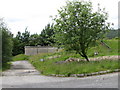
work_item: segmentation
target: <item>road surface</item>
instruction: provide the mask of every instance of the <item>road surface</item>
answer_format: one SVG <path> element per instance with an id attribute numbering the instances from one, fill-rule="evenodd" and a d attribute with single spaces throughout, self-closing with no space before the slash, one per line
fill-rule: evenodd
<path id="1" fill-rule="evenodd" d="M 1 77 L 0 76 L 0 80 L 2 80 L 2 88 L 118 88 L 118 73 L 114 73 L 102 75 L 86 77 L 82 78 L 74 77 L 53 77 L 40 75 L 40 73 L 36 70 L 34 68 L 31 64 L 26 61 L 16 61 L 18 62 L 13 62 L 12 68 L 4 73 L 5 76 Z"/>

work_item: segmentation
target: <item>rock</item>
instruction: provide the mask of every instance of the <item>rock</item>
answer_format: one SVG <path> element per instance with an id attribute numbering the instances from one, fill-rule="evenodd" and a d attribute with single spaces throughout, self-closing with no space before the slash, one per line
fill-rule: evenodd
<path id="1" fill-rule="evenodd" d="M 65 77 L 65 75 L 57 75 L 60 77 Z"/>
<path id="2" fill-rule="evenodd" d="M 50 76 L 56 76 L 56 74 L 50 74 Z"/>
<path id="3" fill-rule="evenodd" d="M 107 70 L 106 73 L 109 73 L 110 71 L 111 70 Z"/>
<path id="4" fill-rule="evenodd" d="M 77 74 L 77 77 L 84 77 L 86 75 L 84 74 Z"/>
<path id="5" fill-rule="evenodd" d="M 108 73 L 106 71 L 100 71 L 99 74 L 101 74 Z"/>
<path id="6" fill-rule="evenodd" d="M 52 56 L 47 59 L 50 59 L 59 58 L 61 55 L 55 55 L 57 56 Z"/>
<path id="7" fill-rule="evenodd" d="M 42 62 L 46 61 L 44 59 L 40 59 L 41 63 Z"/>
<path id="8" fill-rule="evenodd" d="M 99 74 L 99 72 L 94 72 L 95 75 Z"/>
<path id="9" fill-rule="evenodd" d="M 78 61 L 78 62 L 81 61 L 80 59 L 76 58 L 69 58 L 65 60 L 67 62 Z"/>
<path id="10" fill-rule="evenodd" d="M 92 74 L 90 73 L 88 73 L 87 76 L 92 76 Z"/>
<path id="11" fill-rule="evenodd" d="M 98 55 L 98 52 L 95 52 L 94 55 Z"/>
<path id="12" fill-rule="evenodd" d="M 77 77 L 77 75 L 75 74 L 71 74 L 70 77 Z"/>
<path id="13" fill-rule="evenodd" d="M 59 61 L 54 63 L 58 64 L 62 64 L 67 62 L 64 61 Z"/>
<path id="14" fill-rule="evenodd" d="M 96 73 L 91 73 L 92 75 L 96 75 Z"/>
<path id="15" fill-rule="evenodd" d="M 115 69 L 114 72 L 116 72 L 120 71 L 120 69 Z"/>

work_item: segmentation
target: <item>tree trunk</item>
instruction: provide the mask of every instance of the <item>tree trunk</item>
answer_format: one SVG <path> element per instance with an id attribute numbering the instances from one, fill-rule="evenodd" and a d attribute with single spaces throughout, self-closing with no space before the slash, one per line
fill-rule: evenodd
<path id="1" fill-rule="evenodd" d="M 82 55 L 79 51 L 79 54 L 83 57 L 89 62 L 88 56 L 84 53 L 82 51 Z"/>
<path id="2" fill-rule="evenodd" d="M 84 55 L 85 59 L 89 62 L 89 60 L 87 56 L 88 55 Z"/>

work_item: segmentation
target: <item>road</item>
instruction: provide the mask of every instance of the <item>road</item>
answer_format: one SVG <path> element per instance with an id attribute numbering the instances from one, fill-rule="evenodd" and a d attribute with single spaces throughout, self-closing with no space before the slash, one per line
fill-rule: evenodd
<path id="1" fill-rule="evenodd" d="M 24 62 L 15 62 L 13 63 L 13 67 L 5 73 L 3 74 L 6 76 L 0 77 L 0 80 L 2 80 L 2 88 L 118 88 L 118 73 L 114 73 L 102 75 L 86 77 L 82 78 L 74 77 L 54 77 L 39 75 L 38 71 L 34 71 L 36 70 L 26 61 L 22 61 Z M 17 67 L 19 66 L 19 68 L 15 68 Z M 9 71 L 9 76 L 8 74 L 7 76 L 8 73 Z M 30 72 L 27 71 L 31 70 L 30 71 Z M 12 71 L 12 74 L 10 74 L 11 73 Z M 26 63 L 28 64 L 25 64 Z"/>

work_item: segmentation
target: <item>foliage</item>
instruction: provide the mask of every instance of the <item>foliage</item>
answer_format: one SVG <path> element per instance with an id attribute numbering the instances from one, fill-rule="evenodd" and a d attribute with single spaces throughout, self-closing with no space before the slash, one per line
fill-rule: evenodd
<path id="1" fill-rule="evenodd" d="M 21 32 L 18 32 L 17 36 L 13 38 L 13 53 L 12 54 L 13 56 L 23 53 L 22 45 L 20 37 L 21 37 Z"/>
<path id="2" fill-rule="evenodd" d="M 94 61 L 87 62 L 85 61 L 77 62 L 73 62 L 60 64 L 56 64 L 56 62 L 61 61 L 63 61 L 69 58 L 78 58 L 83 59 L 83 57 L 82 57 L 78 54 L 77 54 L 73 51 L 69 52 L 63 51 L 62 52 L 54 53 L 41 54 L 35 55 L 29 57 L 29 60 L 37 70 L 39 70 L 42 74 L 46 75 L 53 74 L 62 74 L 67 76 L 71 74 L 74 74 L 89 73 L 101 71 L 108 70 L 113 70 L 119 68 L 120 68 L 118 64 L 119 62 L 116 60 L 110 60 Z M 118 40 L 114 39 L 109 40 L 108 38 L 108 40 L 104 40 L 105 43 L 111 48 L 110 50 L 104 46 L 99 43 L 98 44 L 98 45 L 89 49 L 88 54 L 89 57 L 93 57 L 96 58 L 94 57 L 105 56 L 109 56 L 118 55 Z M 99 52 L 98 55 L 94 55 L 94 52 Z M 54 57 L 57 56 L 61 56 L 57 58 L 51 58 L 50 60 L 50 57 Z M 40 59 L 44 59 L 44 62 L 41 62 Z"/>
<path id="3" fill-rule="evenodd" d="M 99 41 L 96 46 L 89 49 L 88 52 L 88 56 L 91 57 L 95 56 L 95 57 L 99 56 L 103 56 L 114 55 L 118 55 L 119 54 L 118 51 L 119 50 L 118 47 L 118 40 L 114 39 L 108 39 L 106 40 L 102 40 L 111 48 L 108 48 L 100 43 Z M 95 52 L 98 52 L 98 55 L 94 55 Z"/>
<path id="4" fill-rule="evenodd" d="M 45 29 L 43 29 L 40 35 L 41 37 L 41 44 L 39 45 L 44 46 L 50 46 L 54 44 L 54 40 L 53 37 L 54 33 L 53 24 L 52 25 L 48 24 L 47 25 L 46 27 L 45 25 Z"/>
<path id="5" fill-rule="evenodd" d="M 98 10 L 97 12 L 93 12 L 92 9 L 92 4 L 91 2 L 87 2 L 81 1 L 82 2 L 76 1 L 71 1 L 73 2 L 68 1 L 66 6 L 65 6 L 59 10 L 58 9 L 59 15 L 59 16 L 54 19 L 56 24 L 55 27 L 55 38 L 57 43 L 63 47 L 68 50 L 75 50 L 77 54 L 78 53 L 83 57 L 85 57 L 88 62 L 89 60 L 87 56 L 87 52 L 90 47 L 95 45 L 95 42 L 103 37 L 104 33 L 109 29 L 110 23 L 106 24 L 107 17 L 107 13 L 106 13 L 103 8 L 103 12 L 98 6 Z"/>
<path id="6" fill-rule="evenodd" d="M 13 38 L 14 45 L 13 48 L 13 54 L 14 56 L 20 54 L 24 54 L 24 47 L 27 46 L 35 46 L 39 45 L 44 46 L 50 46 L 54 44 L 53 33 L 54 35 L 53 24 L 52 25 L 48 24 L 45 28 L 45 29 L 42 30 L 41 34 L 32 34 L 31 36 L 29 30 L 28 32 L 26 27 L 25 32 L 21 33 L 20 30 L 17 35 L 15 35 L 17 36 Z"/>
<path id="7" fill-rule="evenodd" d="M 42 74 L 46 75 L 55 74 L 60 74 L 68 76 L 71 74 L 82 74 L 97 72 L 107 70 L 112 70 L 120 68 L 118 64 L 118 61 L 116 60 L 107 60 L 95 61 L 85 62 L 87 61 L 75 62 L 71 62 L 60 64 L 56 64 L 57 61 L 61 61 L 65 60 L 71 56 L 71 55 L 75 56 L 73 54 L 63 53 L 58 53 L 54 54 L 50 54 L 44 55 L 46 54 L 41 55 L 40 53 L 40 55 L 36 55 L 30 56 L 29 60 L 37 70 L 39 70 Z M 48 55 L 50 57 L 55 55 L 59 55 L 58 54 L 62 56 L 58 58 L 48 59 Z M 40 59 L 45 59 L 45 61 L 43 62 L 40 61 Z"/>
<path id="8" fill-rule="evenodd" d="M 29 56 L 22 54 L 20 54 L 15 56 L 11 59 L 14 61 L 24 60 L 28 60 Z"/>
<path id="9" fill-rule="evenodd" d="M 29 45 L 30 32 L 26 30 L 28 29 L 26 27 L 25 32 L 21 33 L 20 30 L 14 39 L 13 37 L 13 44 L 14 42 L 13 49 L 13 55 L 24 54 L 24 47 L 28 45 Z"/>
<path id="10" fill-rule="evenodd" d="M 111 30 L 107 33 L 106 37 L 110 39 L 118 37 L 120 37 L 120 33 L 117 32 L 120 32 L 120 30 Z"/>
<path id="11" fill-rule="evenodd" d="M 36 46 L 41 44 L 41 40 L 40 35 L 36 34 L 32 34 L 29 38 L 29 45 L 32 46 Z"/>
<path id="12" fill-rule="evenodd" d="M 5 65 L 8 65 L 8 62 L 11 61 L 12 51 L 13 47 L 12 49 L 13 45 L 12 38 L 13 36 L 10 31 L 9 31 L 7 27 L 3 21 L 4 20 L 0 19 L 0 31 L 2 31 L 2 66 L 3 68 L 7 66 Z"/>

